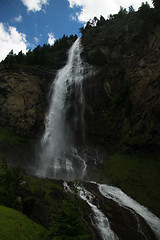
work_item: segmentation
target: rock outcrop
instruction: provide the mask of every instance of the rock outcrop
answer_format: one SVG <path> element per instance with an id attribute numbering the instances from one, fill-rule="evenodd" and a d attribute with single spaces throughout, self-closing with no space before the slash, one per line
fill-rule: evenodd
<path id="1" fill-rule="evenodd" d="M 0 125 L 6 127 L 13 133 L 20 136 L 35 137 L 38 132 L 42 131 L 44 123 L 44 114 L 47 108 L 48 104 L 47 99 L 49 90 L 49 85 L 54 78 L 55 72 L 47 70 L 43 70 L 37 69 L 33 70 L 28 68 L 24 69 L 11 69 L 1 65 L 0 70 Z"/>
<path id="2" fill-rule="evenodd" d="M 142 21 L 139 11 L 138 13 L 125 14 L 121 17 L 117 15 L 112 19 L 107 21 L 99 26 L 87 28 L 83 31 L 82 40 L 84 47 L 84 59 L 95 66 L 94 75 L 84 83 L 86 103 L 85 120 L 86 118 L 86 131 L 89 138 L 95 141 L 121 147 L 126 151 L 142 151 L 158 151 L 160 142 L 160 125 L 159 121 L 160 113 L 159 109 L 160 97 L 160 25 L 154 22 L 152 18 Z"/>

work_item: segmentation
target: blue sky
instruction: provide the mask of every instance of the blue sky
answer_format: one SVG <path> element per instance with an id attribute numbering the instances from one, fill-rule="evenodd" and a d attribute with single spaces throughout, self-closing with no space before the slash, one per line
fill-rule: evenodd
<path id="1" fill-rule="evenodd" d="M 121 6 L 127 8 L 132 4 L 136 11 L 141 5 L 143 1 L 139 0 L 126 0 L 128 1 L 120 0 L 49 0 L 0 0 L 0 61 L 5 58 L 8 53 L 13 49 L 14 53 L 18 53 L 21 49 L 25 54 L 27 50 L 35 48 L 38 44 L 42 45 L 45 43 L 52 45 L 56 39 L 61 38 L 64 34 L 67 35 L 75 34 L 80 35 L 79 28 L 83 26 L 88 19 L 93 19 L 94 16 L 100 17 L 101 14 L 106 18 L 111 14 L 117 13 Z M 147 1 L 151 6 L 151 0 Z"/>

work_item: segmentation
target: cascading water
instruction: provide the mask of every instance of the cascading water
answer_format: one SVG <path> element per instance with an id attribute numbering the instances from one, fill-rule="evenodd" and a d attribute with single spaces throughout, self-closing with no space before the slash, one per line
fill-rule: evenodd
<path id="1" fill-rule="evenodd" d="M 49 111 L 46 117 L 45 126 L 45 132 L 42 138 L 41 143 L 41 149 L 38 166 L 38 171 L 40 176 L 53 178 L 60 179 L 72 180 L 76 178 L 76 177 L 80 178 L 84 176 L 86 171 L 86 164 L 84 159 L 79 155 L 77 150 L 75 146 L 75 133 L 79 128 L 81 131 L 81 137 L 83 140 L 84 136 L 83 106 L 84 102 L 82 89 L 83 75 L 83 66 L 80 55 L 82 47 L 81 46 L 80 39 L 77 39 L 70 49 L 68 55 L 68 59 L 67 63 L 58 73 L 53 83 L 52 88 L 52 93 Z"/>
<path id="2" fill-rule="evenodd" d="M 101 239 L 106 240 L 117 240 L 119 239 L 117 235 L 114 233 L 110 227 L 110 224 L 108 219 L 103 213 L 93 202 L 95 198 L 95 197 L 92 193 L 87 190 L 82 186 L 81 186 L 74 184 L 74 189 L 76 190 L 75 192 L 71 190 L 71 189 L 67 182 L 64 182 L 63 184 L 64 190 L 65 192 L 69 192 L 73 194 L 77 193 L 81 199 L 87 202 L 87 203 L 91 208 L 93 212 L 93 217 L 91 221 L 93 226 L 98 230 L 99 235 Z"/>
<path id="3" fill-rule="evenodd" d="M 98 187 L 101 194 L 105 197 L 111 199 L 119 204 L 119 206 L 122 206 L 133 210 L 143 218 L 148 224 L 153 231 L 157 238 L 158 239 L 160 239 L 160 219 L 158 218 L 153 214 L 146 208 L 142 206 L 130 197 L 128 196 L 118 188 L 104 184 L 98 184 Z"/>
<path id="4" fill-rule="evenodd" d="M 117 235 L 111 230 L 109 221 L 107 217 L 99 210 L 95 204 L 93 204 L 94 195 L 88 191 L 83 187 L 77 187 L 78 192 L 80 197 L 85 201 L 86 201 L 91 208 L 94 214 L 94 217 L 92 223 L 98 230 L 100 235 L 103 240 L 117 240 L 119 239 Z"/>
<path id="5" fill-rule="evenodd" d="M 107 240 L 112 240 L 123 239 L 123 237 L 128 240 L 129 239 L 123 236 L 123 231 L 127 231 L 128 226 L 126 224 L 126 229 L 127 230 L 123 229 L 121 233 L 118 229 L 114 232 L 111 228 L 111 224 L 113 227 L 112 221 L 113 217 L 111 217 L 111 223 L 106 216 L 102 211 L 103 207 L 102 206 L 105 202 L 103 199 L 104 196 L 107 200 L 106 207 L 109 203 L 112 208 L 113 206 L 110 200 L 115 202 L 115 208 L 117 203 L 119 207 L 119 215 L 123 214 L 122 215 L 122 220 L 125 215 L 125 219 L 127 219 L 127 213 L 122 209 L 125 209 L 131 213 L 133 224 L 135 218 L 136 223 L 131 226 L 133 233 L 138 232 L 134 237 L 130 236 L 130 239 L 144 240 L 155 239 L 160 240 L 160 219 L 157 217 L 146 208 L 138 203 L 130 197 L 128 196 L 117 187 L 109 186 L 105 184 L 98 184 L 94 182 L 85 183 L 87 187 L 91 188 L 91 193 L 83 186 L 75 186 L 77 190 L 79 196 L 85 201 L 86 201 L 91 208 L 93 212 L 92 224 L 98 231 L 100 235 L 100 239 Z M 63 186 L 66 187 L 66 190 L 72 192 L 67 184 Z M 127 221 L 129 225 L 130 218 L 128 214 L 128 219 Z M 99 194 L 97 191 L 98 188 Z"/>

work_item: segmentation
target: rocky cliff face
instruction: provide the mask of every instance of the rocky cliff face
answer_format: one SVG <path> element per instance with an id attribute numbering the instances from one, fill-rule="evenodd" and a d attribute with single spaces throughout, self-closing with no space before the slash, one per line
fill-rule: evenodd
<path id="1" fill-rule="evenodd" d="M 19 136 L 31 137 L 32 138 L 37 136 L 37 134 L 42 132 L 44 127 L 44 117 L 48 107 L 50 85 L 54 79 L 57 70 L 65 65 L 67 58 L 67 52 L 72 44 L 77 38 L 77 36 L 73 36 L 67 37 L 64 35 L 62 39 L 57 40 L 53 46 L 45 45 L 42 47 L 38 46 L 32 51 L 34 52 L 29 51 L 26 55 L 22 55 L 20 60 L 18 55 L 13 55 L 9 54 L 4 61 L 0 65 L 0 126 L 5 127 L 13 133 Z"/>
<path id="2" fill-rule="evenodd" d="M 35 137 L 38 131 L 42 131 L 43 127 L 44 117 L 44 113 L 47 107 L 48 88 L 50 83 L 53 78 L 55 73 L 51 70 L 49 71 L 37 69 L 33 70 L 29 69 L 9 69 L 1 65 L 0 70 L 0 125 L 8 128 L 13 133 L 17 135 L 22 136 Z"/>
<path id="3" fill-rule="evenodd" d="M 148 19 L 148 28 L 145 27 L 145 22 L 141 22 L 137 13 L 131 13 L 123 16 L 120 20 L 118 15 L 113 19 L 107 21 L 102 25 L 85 29 L 82 38 L 84 49 L 84 58 L 95 66 L 94 74 L 85 84 L 86 106 L 86 130 L 89 136 L 98 142 L 109 143 L 114 144 L 122 148 L 126 151 L 133 150 L 135 151 L 144 150 L 150 151 L 159 149 L 160 139 L 160 126 L 159 121 L 160 113 L 159 109 L 160 95 L 160 25 L 152 23 L 152 20 Z"/>
<path id="4" fill-rule="evenodd" d="M 126 151 L 135 150 L 151 150 L 150 151 L 159 149 L 160 141 L 160 124 L 159 122 L 160 112 L 159 108 L 160 96 L 160 24 L 152 17 L 152 10 L 149 9 L 150 17 L 142 14 L 142 12 L 132 12 L 128 14 L 120 13 L 116 15 L 109 20 L 99 23 L 96 27 L 90 26 L 83 31 L 82 38 L 82 42 L 84 49 L 82 56 L 85 61 L 89 62 L 92 67 L 92 75 L 87 76 L 84 82 L 86 135 L 88 140 L 122 148 Z M 39 133 L 43 131 L 44 115 L 48 107 L 48 103 L 47 99 L 49 91 L 49 85 L 54 78 L 56 70 L 43 70 L 36 68 L 34 69 L 30 67 L 8 68 L 1 64 L 0 69 L 0 125 L 6 127 L 15 134 L 23 136 L 35 137 Z"/>

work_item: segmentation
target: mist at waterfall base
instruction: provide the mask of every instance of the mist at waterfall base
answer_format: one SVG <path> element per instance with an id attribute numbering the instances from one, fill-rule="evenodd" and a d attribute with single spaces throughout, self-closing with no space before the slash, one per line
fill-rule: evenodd
<path id="1" fill-rule="evenodd" d="M 81 40 L 78 38 L 71 47 L 68 53 L 68 60 L 65 66 L 60 70 L 58 72 L 51 87 L 50 106 L 45 121 L 45 131 L 41 139 L 39 155 L 37 162 L 37 176 L 50 178 L 68 180 L 83 179 L 87 172 L 88 148 L 84 147 L 85 141 L 84 107 L 83 85 L 85 66 L 80 57 L 82 51 Z M 92 162 L 94 166 L 96 154 L 94 153 L 93 161 Z"/>

